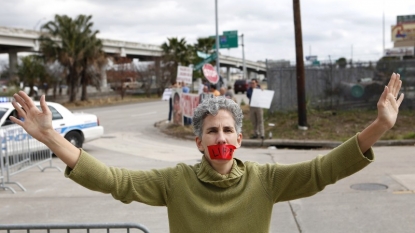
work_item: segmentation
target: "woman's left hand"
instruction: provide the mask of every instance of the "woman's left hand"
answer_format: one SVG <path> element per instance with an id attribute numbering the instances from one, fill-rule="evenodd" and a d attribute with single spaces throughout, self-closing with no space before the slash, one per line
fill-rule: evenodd
<path id="1" fill-rule="evenodd" d="M 382 123 L 387 129 L 391 129 L 394 125 L 398 116 L 399 108 L 404 98 L 404 94 L 402 92 L 399 96 L 399 92 L 401 88 L 402 82 L 400 79 L 400 75 L 393 73 L 388 84 L 385 88 L 377 104 L 378 114 L 378 121 Z"/>

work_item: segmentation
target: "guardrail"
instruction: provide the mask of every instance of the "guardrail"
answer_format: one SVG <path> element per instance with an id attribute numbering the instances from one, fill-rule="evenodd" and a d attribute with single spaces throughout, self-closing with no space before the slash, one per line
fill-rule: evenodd
<path id="1" fill-rule="evenodd" d="M 6 126 L 0 128 L 0 139 L 1 143 L 0 158 L 0 170 L 1 168 L 0 177 L 0 189 L 9 190 L 14 193 L 17 192 L 8 184 L 15 184 L 24 191 L 27 191 L 20 183 L 11 181 L 11 177 L 36 166 L 43 172 L 46 168 L 55 168 L 62 172 L 60 168 L 52 165 L 52 152 L 42 143 L 38 141 L 25 132 L 25 130 L 20 126 L 15 124 Z M 49 165 L 45 167 L 40 166 L 45 162 L 49 162 Z"/>
<path id="2" fill-rule="evenodd" d="M 96 224 L 78 223 L 73 224 L 16 224 L 4 225 L 0 224 L 0 232 L 7 231 L 7 233 L 15 231 L 20 231 L 24 230 L 28 233 L 33 232 L 39 232 L 39 230 L 44 230 L 48 233 L 53 232 L 52 230 L 56 230 L 55 232 L 62 232 L 62 230 L 66 230 L 68 233 L 75 229 L 80 230 L 84 230 L 89 233 L 92 229 L 105 229 L 107 233 L 109 233 L 113 230 L 117 229 L 121 229 L 127 230 L 124 232 L 136 232 L 140 229 L 140 232 L 149 233 L 149 230 L 144 226 L 140 224 L 130 223 L 106 223 Z"/>

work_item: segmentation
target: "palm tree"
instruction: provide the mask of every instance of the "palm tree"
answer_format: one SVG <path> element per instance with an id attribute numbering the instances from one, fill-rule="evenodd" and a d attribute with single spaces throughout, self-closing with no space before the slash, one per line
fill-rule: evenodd
<path id="1" fill-rule="evenodd" d="M 197 64 L 203 61 L 203 58 L 200 58 L 197 54 L 197 52 L 201 52 L 207 54 L 212 54 L 214 51 L 213 46 L 215 43 L 215 38 L 211 37 L 206 37 L 208 38 L 199 38 L 197 39 L 197 43 L 193 45 L 192 56 L 192 63 L 196 65 Z M 194 72 L 194 78 L 203 78 L 204 77 L 201 70 L 198 70 Z M 215 65 L 216 61 L 212 61 L 213 65 Z"/>
<path id="2" fill-rule="evenodd" d="M 23 81 L 25 85 L 29 86 L 30 90 L 28 94 L 29 96 L 33 96 L 34 92 L 33 87 L 34 87 L 36 83 L 41 83 L 45 82 L 47 78 L 47 74 L 45 66 L 43 60 L 43 58 L 37 55 L 30 55 L 21 58 L 21 64 L 19 64 L 17 68 L 18 72 L 17 72 L 21 82 L 22 81 Z"/>
<path id="3" fill-rule="evenodd" d="M 86 102 L 87 98 L 87 84 L 94 84 L 98 88 L 100 88 L 101 80 L 101 73 L 103 66 L 107 65 L 107 60 L 105 54 L 102 50 L 102 44 L 101 40 L 97 39 L 95 35 L 99 32 L 98 31 L 88 36 L 86 40 L 84 40 L 84 44 L 85 52 L 84 57 L 81 63 L 83 68 L 81 75 L 81 81 L 82 87 L 81 100 Z"/>
<path id="4" fill-rule="evenodd" d="M 88 63 L 87 61 L 95 57 L 96 52 L 92 52 L 101 50 L 99 46 L 100 42 L 96 37 L 97 31 L 92 32 L 93 23 L 91 21 L 92 16 L 79 15 L 75 20 L 65 15 L 55 15 L 54 21 L 50 21 L 42 26 L 42 34 L 40 38 L 40 49 L 48 60 L 52 62 L 59 61 L 68 71 L 66 79 L 69 88 L 70 102 L 75 101 L 80 78 L 83 71 L 87 69 Z"/>
<path id="5" fill-rule="evenodd" d="M 161 46 L 163 53 L 162 57 L 163 65 L 168 71 L 166 71 L 170 73 L 170 80 L 173 84 L 176 80 L 177 68 L 179 64 L 182 66 L 186 66 L 190 64 L 190 56 L 186 40 L 183 38 L 179 40 L 178 38 L 168 38 L 168 42 L 163 43 Z"/>

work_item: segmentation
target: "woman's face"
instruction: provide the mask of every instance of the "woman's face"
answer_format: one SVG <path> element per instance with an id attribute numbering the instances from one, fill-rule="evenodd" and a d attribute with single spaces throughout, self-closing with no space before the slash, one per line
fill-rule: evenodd
<path id="1" fill-rule="evenodd" d="M 242 137 L 242 133 L 237 134 L 235 127 L 235 123 L 231 113 L 226 110 L 220 110 L 216 116 L 210 115 L 207 116 L 204 121 L 202 131 L 202 138 L 196 137 L 196 143 L 199 151 L 203 152 L 206 158 L 209 162 L 214 163 L 225 163 L 230 162 L 225 160 L 218 160 L 212 161 L 209 155 L 208 146 L 212 145 L 229 144 L 234 146 L 238 149 L 241 145 Z"/>

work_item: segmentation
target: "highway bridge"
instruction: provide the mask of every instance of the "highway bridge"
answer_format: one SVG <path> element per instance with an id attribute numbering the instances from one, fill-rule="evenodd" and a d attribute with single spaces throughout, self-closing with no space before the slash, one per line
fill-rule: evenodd
<path id="1" fill-rule="evenodd" d="M 40 31 L 25 29 L 5 27 L 0 27 L 0 53 L 7 53 L 9 56 L 9 67 L 13 69 L 17 65 L 18 53 L 21 52 L 39 52 L 39 43 L 38 39 L 40 36 Z M 147 44 L 136 42 L 125 41 L 100 38 L 103 43 L 103 48 L 104 52 L 110 55 L 118 55 L 124 57 L 136 58 L 140 61 L 149 61 L 161 56 L 162 52 L 161 45 Z M 229 56 L 220 55 L 219 58 L 221 67 L 226 67 L 228 76 L 229 78 L 229 71 L 231 67 L 243 70 L 243 59 Z M 265 62 L 258 62 L 245 60 L 245 65 L 248 73 L 248 77 L 251 77 L 251 73 L 266 74 L 266 66 Z M 106 78 L 104 78 L 103 86 L 106 86 Z"/>

